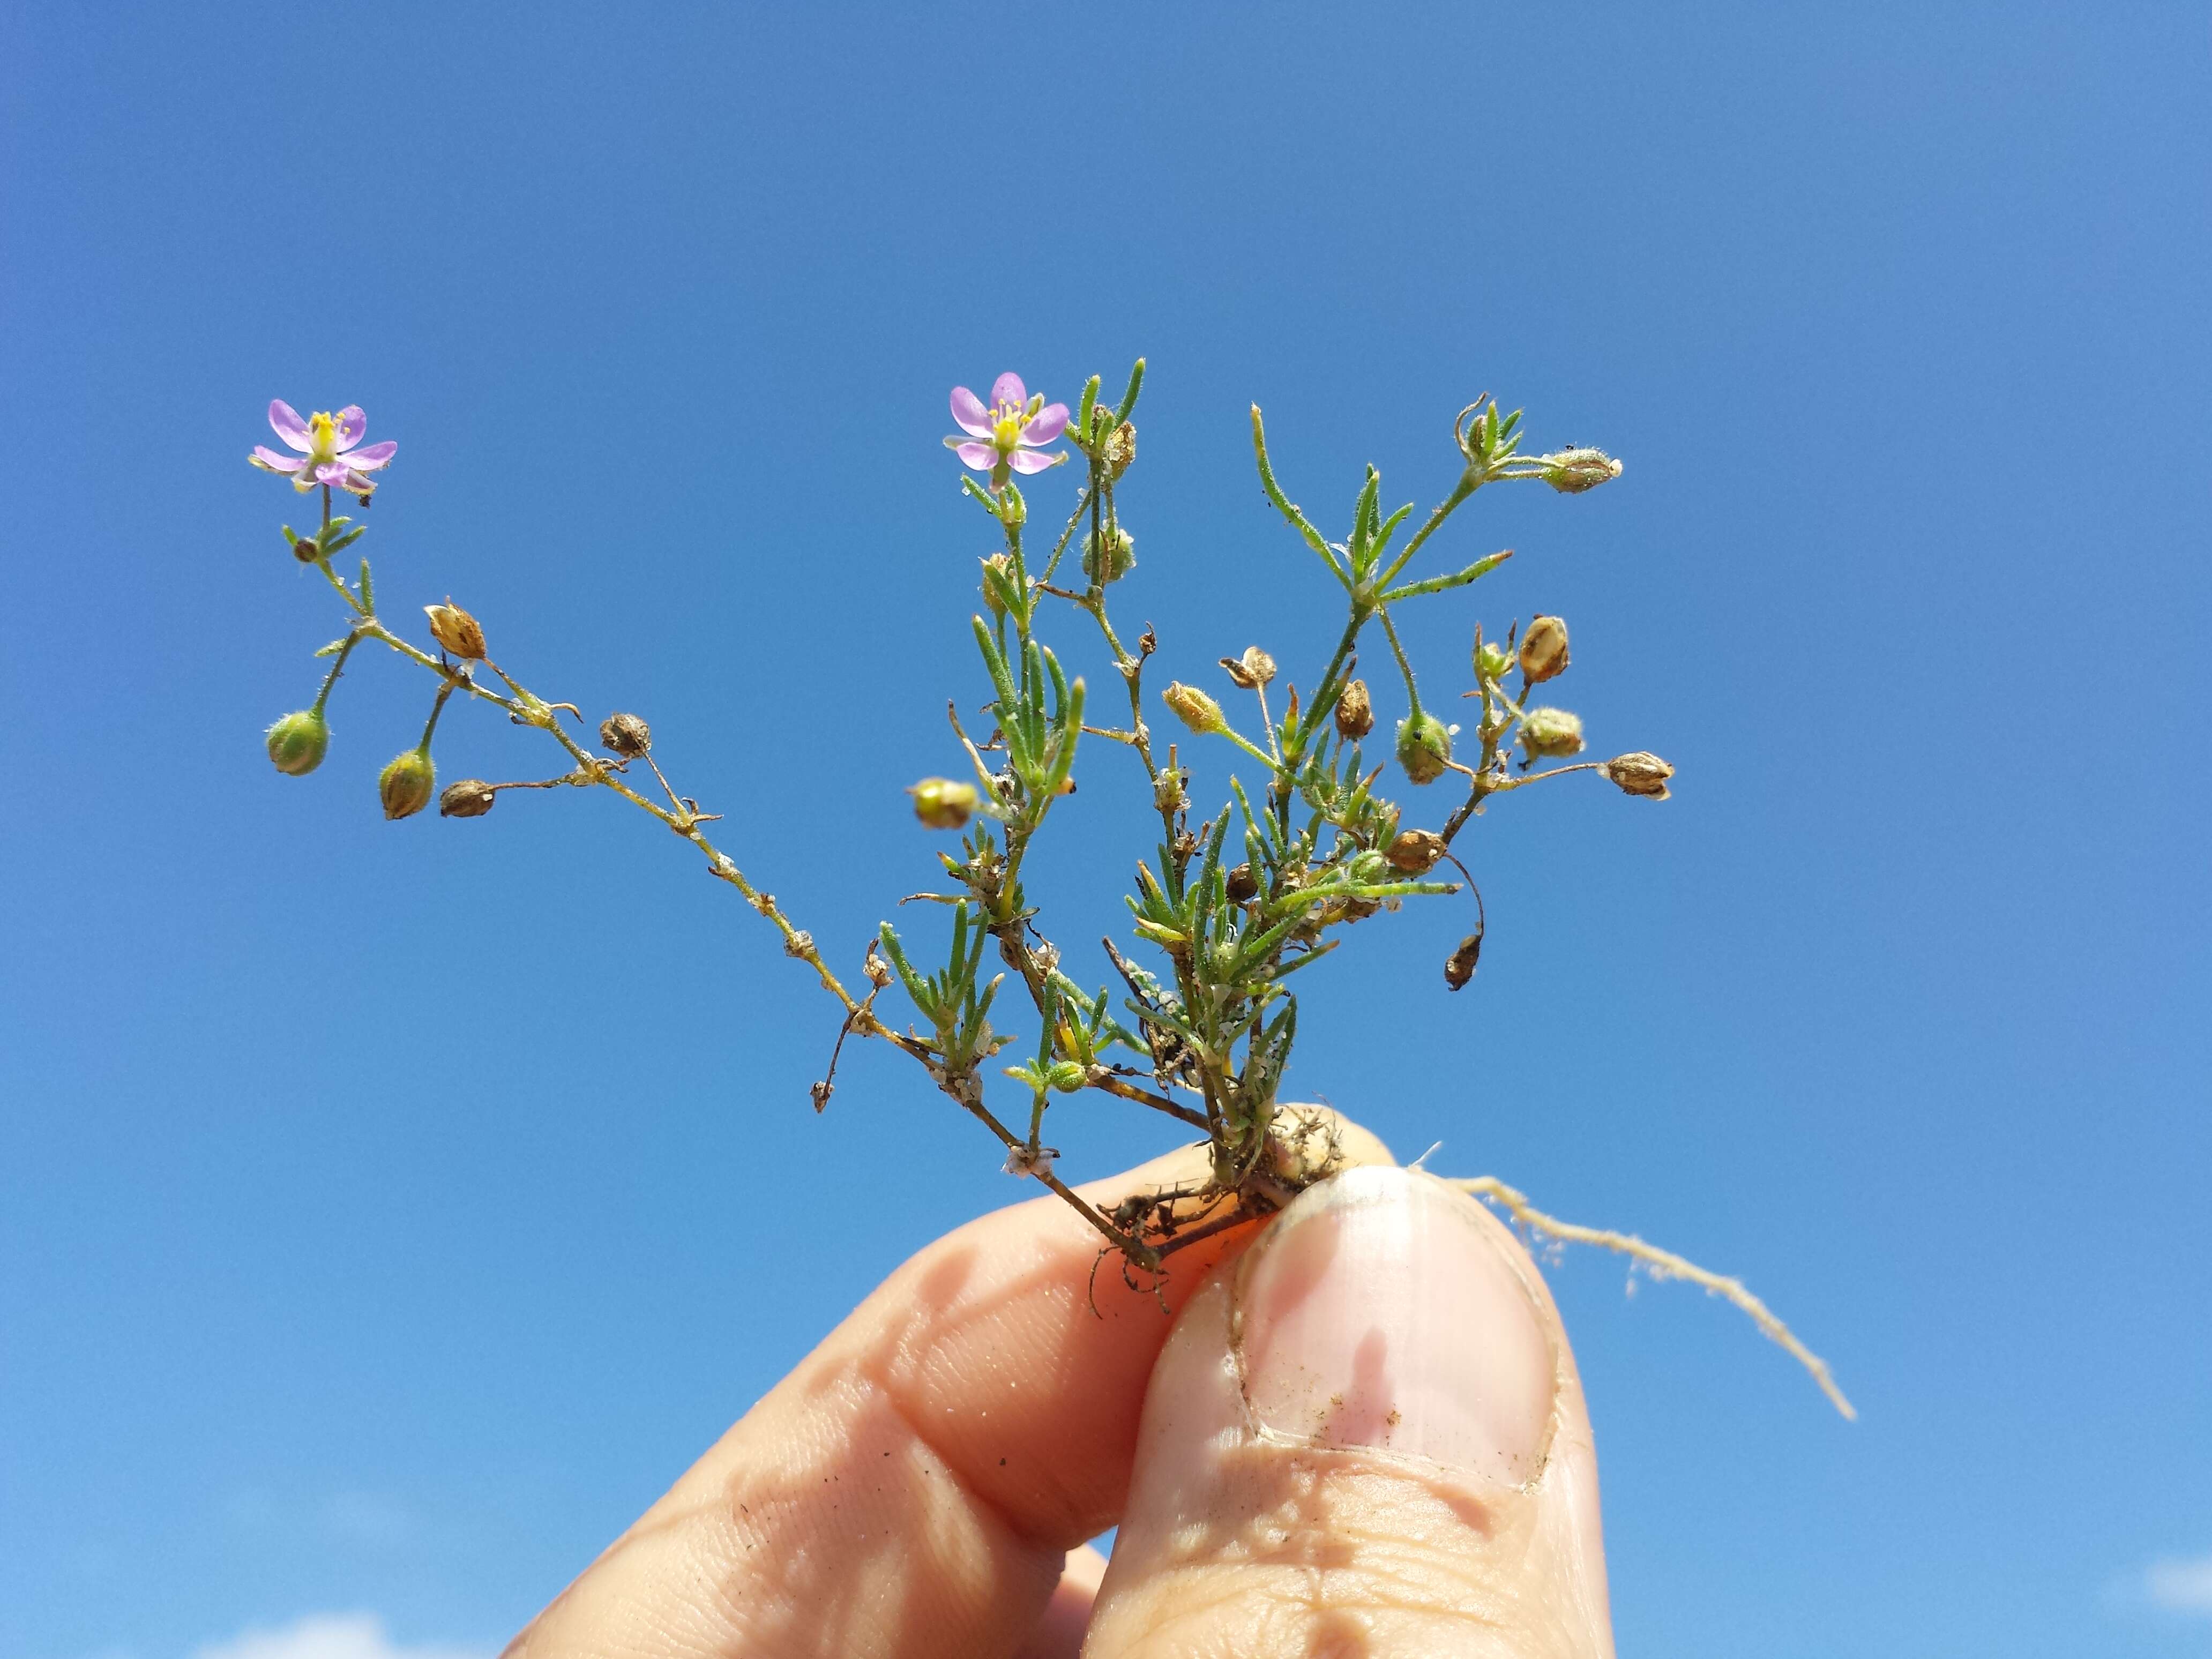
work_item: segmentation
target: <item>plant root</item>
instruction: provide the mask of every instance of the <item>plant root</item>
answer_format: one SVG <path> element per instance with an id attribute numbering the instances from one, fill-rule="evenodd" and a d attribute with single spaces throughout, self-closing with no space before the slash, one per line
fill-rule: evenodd
<path id="1" fill-rule="evenodd" d="M 1594 1245 L 1619 1253 L 1644 1263 L 1655 1279 L 1681 1279 L 1726 1298 L 1749 1317 L 1767 1337 L 1785 1350 L 1802 1365 L 1844 1419 L 1856 1421 L 1857 1412 L 1835 1382 L 1826 1363 L 1811 1352 L 1765 1304 L 1736 1279 L 1717 1275 L 1672 1252 L 1658 1248 L 1634 1236 L 1561 1221 L 1532 1207 L 1525 1194 L 1493 1176 L 1452 1179 L 1448 1183 L 1497 1205 L 1518 1224 L 1563 1243 Z"/>

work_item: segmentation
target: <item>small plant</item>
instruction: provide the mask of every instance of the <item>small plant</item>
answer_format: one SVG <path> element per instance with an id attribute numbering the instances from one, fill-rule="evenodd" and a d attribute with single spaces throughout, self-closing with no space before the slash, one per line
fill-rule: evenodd
<path id="1" fill-rule="evenodd" d="M 378 792 L 386 817 L 483 817 L 509 789 L 607 788 L 698 848 L 710 874 L 737 890 L 839 1005 L 842 1019 L 813 1106 L 826 1108 L 845 1040 L 878 1039 L 903 1051 L 999 1144 L 1007 1172 L 1039 1182 L 1082 1214 L 1133 1284 L 1157 1285 L 1182 1248 L 1278 1209 L 1340 1164 L 1327 1115 L 1279 1098 L 1298 1023 L 1293 981 L 1370 917 L 1474 885 L 1454 845 L 1492 799 L 1573 773 L 1589 773 L 1632 797 L 1665 800 L 1674 769 L 1648 751 L 1589 762 L 1578 716 L 1535 698 L 1571 662 L 1566 623 L 1543 614 L 1491 637 L 1474 628 L 1466 721 L 1453 724 L 1424 693 L 1401 642 L 1395 613 L 1471 586 L 1512 556 L 1509 550 L 1429 575 L 1415 562 L 1456 511 L 1486 485 L 1532 480 L 1573 495 L 1619 477 L 1621 464 L 1592 447 L 1523 454 L 1520 417 L 1486 395 L 1462 410 L 1451 430 L 1463 465 L 1456 484 L 1408 534 L 1413 506 L 1383 511 L 1380 474 L 1368 468 L 1341 540 L 1330 540 L 1278 484 L 1258 407 L 1250 411 L 1255 458 L 1266 497 L 1325 571 L 1346 607 L 1336 648 L 1302 690 L 1259 645 L 1218 661 L 1240 716 L 1194 680 L 1146 686 L 1158 642 L 1149 625 L 1132 640 L 1112 619 L 1111 599 L 1138 564 L 1116 493 L 1136 458 L 1141 359 L 1116 402 L 1091 378 L 1072 411 L 1001 374 L 986 400 L 959 386 L 951 398 L 964 495 L 995 523 L 1001 547 L 981 563 L 981 607 L 971 627 L 991 696 L 973 731 L 947 703 L 949 772 L 911 785 L 914 813 L 927 830 L 965 834 L 938 859 L 941 890 L 914 896 L 950 909 L 949 949 L 939 962 L 884 921 L 848 986 L 816 944 L 707 834 L 716 817 L 668 781 L 643 718 L 617 712 L 590 734 L 575 705 L 540 697 L 491 659 L 486 630 L 453 601 L 426 606 L 431 650 L 393 632 L 379 610 L 368 559 L 350 580 L 336 566 L 367 527 L 331 510 L 339 494 L 368 505 L 398 446 L 368 445 L 360 408 L 302 418 L 277 401 L 269 420 L 291 454 L 257 446 L 251 459 L 321 501 L 321 523 L 307 534 L 282 531 L 293 556 L 319 572 L 348 608 L 347 630 L 317 653 L 335 659 L 313 703 L 269 728 L 270 759 L 289 776 L 316 770 L 330 744 L 325 708 L 350 655 L 365 642 L 381 644 L 432 674 L 436 690 L 420 740 L 384 767 Z M 1024 884 L 1027 858 L 1073 781 L 1085 740 L 1127 757 L 1086 774 L 1145 790 L 1159 821 L 1158 842 L 1136 861 L 1129 950 L 1103 941 L 1104 962 L 1090 981 L 1078 979 Z M 1063 1182 L 1045 1135 L 1054 1099 L 1088 1090 L 1174 1118 L 1211 1149 L 1208 1175 L 1098 1210 Z M 513 782 L 465 779 L 437 789 L 432 739 L 457 692 L 546 733 L 567 756 L 556 776 Z M 1534 1232 L 1620 1250 L 1654 1277 L 1684 1277 L 1732 1300 L 1807 1366 L 1841 1412 L 1852 1413 L 1826 1367 L 1741 1286 L 1631 1237 L 1558 1222 L 1494 1177 L 1461 1182 Z M 1121 693 L 1096 699 L 1043 636 L 1048 623 L 1095 629 Z M 1045 550 L 1018 482 L 1073 461 L 1080 476 L 1072 509 Z M 1224 744 L 1243 757 L 1224 795 L 1195 806 L 1185 742 Z M 1379 634 L 1406 712 L 1379 718 L 1360 653 Z M 1480 891 L 1474 927 L 1442 965 L 1448 993 L 1474 975 L 1485 932 Z M 1393 778 L 1419 791 L 1446 782 L 1456 798 L 1425 828 L 1410 822 Z M 1000 1028 L 1018 1004 L 1033 1034 Z M 895 987 L 910 1016 L 878 1008 Z"/>

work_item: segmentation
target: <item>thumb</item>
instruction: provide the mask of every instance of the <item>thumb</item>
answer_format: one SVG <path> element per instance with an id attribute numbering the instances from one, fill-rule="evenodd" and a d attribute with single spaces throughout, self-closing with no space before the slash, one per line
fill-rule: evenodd
<path id="1" fill-rule="evenodd" d="M 1243 1256 L 1200 1288 L 1182 1314 L 1149 1382 L 1132 1491 L 1085 1650 L 1090 1659 L 1421 1653 L 1499 1659 L 1609 1659 L 1613 1656 L 1590 1431 L 1571 1352 L 1541 1277 L 1507 1229 L 1473 1200 L 1421 1172 L 1373 1165 L 1350 1170 L 1300 1195 Z"/>

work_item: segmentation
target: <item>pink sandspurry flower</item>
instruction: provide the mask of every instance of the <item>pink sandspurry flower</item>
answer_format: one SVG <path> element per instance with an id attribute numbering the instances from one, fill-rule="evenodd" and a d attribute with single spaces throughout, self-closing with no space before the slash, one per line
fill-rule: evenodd
<path id="1" fill-rule="evenodd" d="M 967 386 L 955 386 L 951 395 L 951 413 L 968 438 L 949 437 L 945 441 L 967 467 L 978 471 L 1003 474 L 1001 468 L 1024 474 L 1036 473 L 1067 459 L 1066 453 L 1039 453 L 1040 447 L 1058 439 L 1068 423 L 1069 411 L 1065 404 L 1045 404 L 1042 394 L 1030 395 L 1019 376 L 1011 372 L 1001 374 L 994 384 L 988 408 Z"/>
<path id="2" fill-rule="evenodd" d="M 290 477 L 297 492 L 307 493 L 319 484 L 341 489 L 365 498 L 376 486 L 366 475 L 386 466 L 396 453 L 397 441 L 388 441 L 362 447 L 367 419 L 360 406 L 349 406 L 334 415 L 319 411 L 304 421 L 288 403 L 274 399 L 267 414 L 273 430 L 297 455 L 285 455 L 264 446 L 255 446 L 248 459 L 257 468 Z"/>

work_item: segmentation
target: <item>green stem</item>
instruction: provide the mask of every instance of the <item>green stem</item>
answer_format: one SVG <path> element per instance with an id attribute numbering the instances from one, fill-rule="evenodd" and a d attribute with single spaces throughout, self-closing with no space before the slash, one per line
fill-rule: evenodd
<path id="1" fill-rule="evenodd" d="M 1395 629 L 1395 625 L 1387 609 L 1383 609 L 1378 614 L 1406 684 L 1411 706 L 1411 715 L 1417 720 L 1423 712 L 1419 700 L 1413 672 Z"/>
<path id="2" fill-rule="evenodd" d="M 356 633 L 349 635 L 341 646 L 332 667 L 329 672 L 313 707 L 313 713 L 319 718 L 349 657 L 362 635 Z"/>

